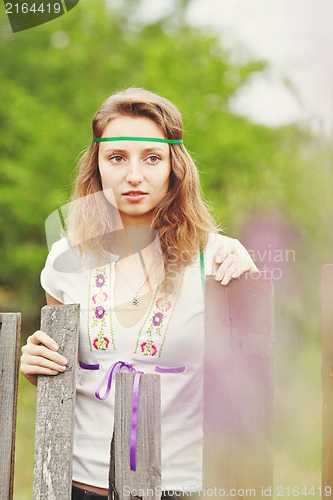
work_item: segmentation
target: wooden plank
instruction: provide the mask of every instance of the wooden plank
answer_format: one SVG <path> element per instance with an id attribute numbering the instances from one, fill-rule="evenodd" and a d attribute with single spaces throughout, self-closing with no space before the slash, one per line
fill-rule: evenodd
<path id="1" fill-rule="evenodd" d="M 140 379 L 138 421 L 136 448 L 136 471 L 131 471 L 130 466 L 130 436 L 132 417 L 132 397 L 134 373 L 116 373 L 114 431 L 111 448 L 110 473 L 110 492 L 115 487 L 119 500 L 130 499 L 138 495 L 144 499 L 157 500 L 161 494 L 161 402 L 160 379 L 158 374 L 142 374 Z"/>
<path id="2" fill-rule="evenodd" d="M 333 265 L 325 265 L 322 270 L 322 489 L 322 498 L 333 498 Z M 325 487 L 331 487 L 331 494 L 327 495 L 328 490 L 325 491 Z"/>
<path id="3" fill-rule="evenodd" d="M 222 286 L 211 277 L 207 278 L 206 289 L 205 324 L 204 420 L 204 490 L 224 489 L 227 495 L 239 498 L 250 496 L 264 498 L 263 489 L 272 488 L 273 480 L 273 417 L 274 413 L 273 340 L 273 288 L 271 279 L 264 273 L 256 273 L 251 276 L 247 274 L 239 279 L 231 281 L 228 286 Z"/>
<path id="4" fill-rule="evenodd" d="M 0 493 L 0 498 L 4 500 L 11 500 L 13 496 L 14 466 L 15 440 L 17 404 L 18 376 L 20 337 L 21 315 L 18 313 L 0 313 L 0 372 L 1 376 L 0 391 Z"/>
<path id="5" fill-rule="evenodd" d="M 58 306 L 44 306 L 41 315 L 41 329 L 53 338 L 60 347 L 60 353 L 66 357 L 68 362 L 66 371 L 55 376 L 39 376 L 37 388 L 37 403 L 34 470 L 33 500 L 69 500 L 71 496 L 74 415 L 75 403 L 75 392 L 77 357 L 79 329 L 79 304 Z"/>

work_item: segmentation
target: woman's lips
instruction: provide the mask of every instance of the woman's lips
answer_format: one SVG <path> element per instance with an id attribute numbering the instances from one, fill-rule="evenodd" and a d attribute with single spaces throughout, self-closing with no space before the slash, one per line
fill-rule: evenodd
<path id="1" fill-rule="evenodd" d="M 148 193 L 140 191 L 130 191 L 123 193 L 123 195 L 122 196 L 126 198 L 126 200 L 130 201 L 131 202 L 138 202 L 145 198 L 145 195 L 146 197 Z"/>

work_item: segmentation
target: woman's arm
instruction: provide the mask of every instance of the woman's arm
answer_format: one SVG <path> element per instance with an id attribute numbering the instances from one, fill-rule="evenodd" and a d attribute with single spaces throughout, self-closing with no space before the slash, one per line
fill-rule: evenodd
<path id="1" fill-rule="evenodd" d="M 28 337 L 27 342 L 22 348 L 20 371 L 33 385 L 37 385 L 37 375 L 55 375 L 66 370 L 67 359 L 65 358 L 58 353 L 59 347 L 49 335 L 39 330 Z M 48 305 L 62 305 L 59 301 L 47 293 L 46 294 L 46 301 Z"/>
<path id="2" fill-rule="evenodd" d="M 59 301 L 52 296 L 46 292 L 45 293 L 46 297 L 46 301 L 47 305 L 63 305 L 62 302 Z"/>

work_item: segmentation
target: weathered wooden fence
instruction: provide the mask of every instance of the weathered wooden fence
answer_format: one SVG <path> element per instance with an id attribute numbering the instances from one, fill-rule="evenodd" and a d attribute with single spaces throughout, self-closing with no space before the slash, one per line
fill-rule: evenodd
<path id="1" fill-rule="evenodd" d="M 224 287 L 208 277 L 206 285 L 204 399 L 204 489 L 210 497 L 212 489 L 223 489 L 235 498 L 242 498 L 241 491 L 250 488 L 256 488 L 256 497 L 260 499 L 261 487 L 272 485 L 273 477 L 272 455 L 273 439 L 273 364 L 272 350 L 273 332 L 273 299 L 272 282 L 263 274 L 259 273 L 253 277 L 245 276 Z M 68 358 L 68 369 L 56 377 L 39 377 L 37 403 L 35 460 L 33 500 L 66 500 L 70 499 L 72 460 L 73 413 L 75 404 L 75 370 L 77 358 L 78 306 L 73 305 L 65 306 L 47 306 L 42 309 L 41 328 L 54 338 L 60 346 L 62 354 Z M 116 489 L 120 499 L 129 498 L 128 490 L 143 490 L 156 493 L 148 498 L 157 499 L 161 483 L 160 456 L 160 398 L 159 375 L 141 375 L 140 383 L 137 435 L 136 439 L 137 471 L 130 470 L 130 454 L 131 416 L 133 409 L 133 379 L 135 375 L 131 373 L 118 373 L 116 377 L 116 400 L 114 434 L 111 448 L 110 471 L 110 491 Z M 3 495 L 0 500 L 11 500 L 10 495 Z"/>
<path id="2" fill-rule="evenodd" d="M 135 470 L 131 470 L 130 463 L 130 449 L 133 409 L 133 392 L 135 373 L 117 373 L 116 378 L 114 434 L 111 447 L 110 474 L 109 478 L 110 490 L 115 492 L 115 496 L 121 500 L 130 499 L 140 495 L 142 499 L 156 500 L 160 498 L 161 480 L 161 414 L 160 409 L 161 399 L 159 374 L 145 374 L 140 376 L 140 387 L 138 405 L 137 432 L 135 450 L 136 448 L 136 465 Z"/>
<path id="3" fill-rule="evenodd" d="M 66 371 L 56 377 L 38 376 L 37 393 L 37 404 L 34 471 L 33 500 L 67 500 L 71 498 L 73 435 L 75 400 L 75 382 L 78 351 L 79 323 L 79 305 L 65 305 L 63 306 L 45 306 L 41 313 L 41 329 L 53 338 L 59 346 L 59 352 L 67 358 L 68 362 Z"/>
<path id="4" fill-rule="evenodd" d="M 264 497 L 264 491 L 273 485 L 273 424 L 274 402 L 273 349 L 273 320 L 274 314 L 272 281 L 264 272 L 251 275 L 246 275 L 238 280 L 232 280 L 227 287 L 223 287 L 212 278 L 206 280 L 205 335 L 204 422 L 205 445 L 204 450 L 204 491 L 220 491 L 220 495 L 238 498 L 253 496 L 260 498 Z"/>
<path id="5" fill-rule="evenodd" d="M 323 394 L 322 403 L 322 498 L 333 498 L 333 265 L 328 265 L 323 267 L 322 274 L 322 392 Z"/>
<path id="6" fill-rule="evenodd" d="M 0 385 L 0 499 L 7 500 L 11 500 L 13 495 L 14 459 L 15 443 L 16 413 L 18 382 L 18 365 L 20 338 L 20 313 L 0 313 L 0 372 L 1 376 Z"/>

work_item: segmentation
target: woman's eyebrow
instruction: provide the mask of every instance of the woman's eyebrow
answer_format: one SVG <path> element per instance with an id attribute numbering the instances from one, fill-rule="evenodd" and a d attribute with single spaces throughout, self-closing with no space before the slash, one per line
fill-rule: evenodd
<path id="1" fill-rule="evenodd" d="M 115 153 L 125 153 L 128 151 L 125 149 L 123 149 L 110 147 L 110 148 L 105 149 L 103 152 L 104 153 L 112 152 Z"/>
<path id="2" fill-rule="evenodd" d="M 156 146 L 158 147 L 149 147 L 142 150 L 144 152 L 155 152 L 166 153 L 168 150 L 168 148 L 165 149 L 161 147 Z"/>

